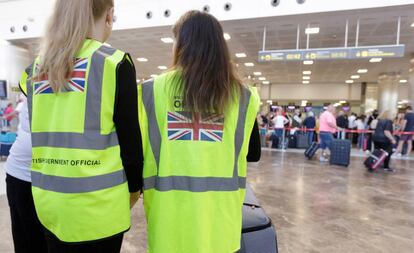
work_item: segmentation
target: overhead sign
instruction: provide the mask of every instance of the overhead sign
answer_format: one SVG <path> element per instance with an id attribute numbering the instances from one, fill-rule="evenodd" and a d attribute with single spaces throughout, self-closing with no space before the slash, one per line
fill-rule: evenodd
<path id="1" fill-rule="evenodd" d="M 291 50 L 279 50 L 259 51 L 259 62 L 280 61 L 292 61 L 315 60 L 335 60 L 358 59 L 364 59 L 376 57 L 389 58 L 404 57 L 405 45 L 382 45 L 380 46 L 349 47 L 347 48 L 323 48 L 313 49 Z"/>

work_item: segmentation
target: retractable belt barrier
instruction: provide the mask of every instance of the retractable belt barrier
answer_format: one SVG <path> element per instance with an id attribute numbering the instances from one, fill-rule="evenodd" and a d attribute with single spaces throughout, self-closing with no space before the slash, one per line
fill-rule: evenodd
<path id="1" fill-rule="evenodd" d="M 316 129 L 304 128 L 293 128 L 291 127 L 279 128 L 270 127 L 265 129 L 269 130 L 273 130 L 278 129 L 286 131 L 287 130 L 294 130 L 304 132 L 316 132 Z M 339 131 L 335 131 L 337 132 L 356 133 L 374 133 L 374 130 L 357 130 L 346 129 Z M 412 132 L 400 131 L 396 131 L 392 133 L 395 135 L 399 135 L 401 134 L 408 135 L 414 135 L 414 131 Z"/>

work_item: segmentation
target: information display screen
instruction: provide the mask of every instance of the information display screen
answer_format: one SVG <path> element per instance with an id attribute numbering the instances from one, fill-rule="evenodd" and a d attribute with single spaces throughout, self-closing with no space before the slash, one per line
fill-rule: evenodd
<path id="1" fill-rule="evenodd" d="M 366 59 L 374 57 L 388 58 L 403 57 L 405 52 L 405 45 L 382 45 L 378 46 L 351 47 L 345 48 L 326 48 L 312 49 L 290 50 L 279 50 L 259 51 L 259 62 L 280 61 L 292 61 L 315 60 L 330 60 L 353 59 Z"/>
<path id="2" fill-rule="evenodd" d="M 7 81 L 3 80 L 0 80 L 0 99 L 4 99 L 7 98 Z"/>

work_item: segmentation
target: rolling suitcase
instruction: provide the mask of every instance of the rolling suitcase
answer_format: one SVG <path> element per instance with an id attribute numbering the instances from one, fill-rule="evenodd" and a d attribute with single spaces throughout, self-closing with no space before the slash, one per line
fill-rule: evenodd
<path id="1" fill-rule="evenodd" d="M 351 146 L 351 142 L 348 140 L 340 140 L 336 139 L 331 142 L 331 144 L 329 148 L 331 153 L 330 158 L 330 164 L 333 165 L 349 166 L 350 160 Z"/>
<path id="2" fill-rule="evenodd" d="M 368 171 L 372 171 L 371 172 L 376 170 L 381 166 L 388 155 L 389 154 L 385 151 L 381 149 L 375 149 L 371 154 L 364 162 L 364 164 L 368 170 Z"/>
<path id="3" fill-rule="evenodd" d="M 296 148 L 297 146 L 297 139 L 296 135 L 288 135 L 288 148 Z"/>
<path id="4" fill-rule="evenodd" d="M 304 155 L 305 153 L 305 155 L 308 159 L 312 159 L 315 154 L 319 148 L 319 144 L 316 142 L 312 142 L 312 144 L 306 149 Z"/>
<path id="5" fill-rule="evenodd" d="M 242 210 L 243 212 L 242 231 L 241 242 L 241 250 L 237 253 L 277 253 L 278 251 L 277 243 L 276 232 L 272 224 L 270 219 L 265 213 L 258 202 L 251 188 L 247 184 L 246 190 L 246 194 L 245 199 Z"/>
<path id="6" fill-rule="evenodd" d="M 296 148 L 301 149 L 307 149 L 309 147 L 308 138 L 308 133 L 300 133 L 296 135 Z"/>
<path id="7" fill-rule="evenodd" d="M 271 140 L 271 144 L 272 142 L 271 147 L 272 149 L 276 149 L 279 148 L 279 137 L 274 134 L 270 136 Z"/>

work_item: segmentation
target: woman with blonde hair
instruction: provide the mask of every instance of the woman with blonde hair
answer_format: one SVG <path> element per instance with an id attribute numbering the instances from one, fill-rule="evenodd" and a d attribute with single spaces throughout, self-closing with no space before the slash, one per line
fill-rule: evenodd
<path id="1" fill-rule="evenodd" d="M 382 112 L 378 117 L 378 122 L 374 132 L 373 137 L 374 145 L 375 149 L 382 149 L 386 151 L 388 155 L 384 162 L 384 170 L 393 172 L 394 170 L 389 167 L 390 163 L 391 157 L 393 150 L 393 145 L 397 144 L 393 134 L 393 127 L 392 116 L 390 112 L 386 110 L 386 111 Z"/>
<path id="2" fill-rule="evenodd" d="M 128 54 L 104 44 L 111 34 L 114 18 L 114 0 L 57 0 L 44 37 L 40 54 L 21 76 L 20 87 L 27 96 L 32 145 L 31 181 L 34 204 L 39 219 L 45 231 L 48 252 L 120 252 L 124 232 L 130 228 L 130 208 L 137 201 L 142 184 L 142 180 L 139 159 L 143 155 L 139 145 L 141 141 L 138 121 L 137 89 L 134 64 Z"/>

